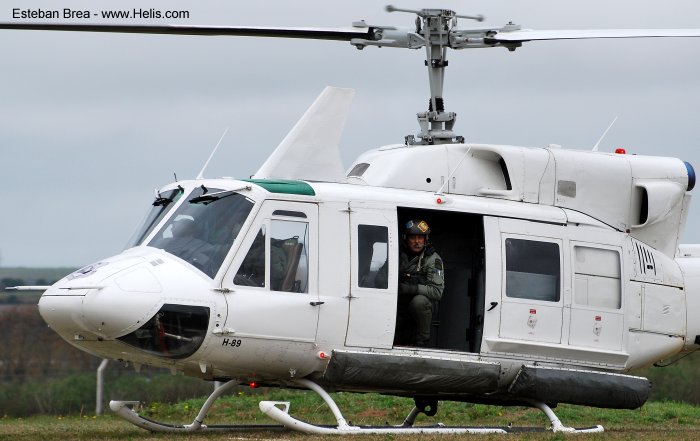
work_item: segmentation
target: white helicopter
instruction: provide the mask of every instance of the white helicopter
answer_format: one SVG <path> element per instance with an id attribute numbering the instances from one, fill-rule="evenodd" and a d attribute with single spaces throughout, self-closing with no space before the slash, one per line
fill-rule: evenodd
<path id="1" fill-rule="evenodd" d="M 442 91 L 448 49 L 504 47 L 512 51 L 529 41 L 591 38 L 700 37 L 700 30 L 532 31 L 510 23 L 501 28 L 458 29 L 457 18 L 482 20 L 441 9 L 404 10 L 388 6 L 386 10 L 416 14 L 416 26 L 406 29 L 357 23 L 349 29 L 33 24 L 0 23 L 0 29 L 250 36 L 339 40 L 361 48 L 374 46 L 425 50 L 431 90 L 429 109 L 417 115 L 421 131 L 401 144 L 381 147 L 361 155 L 345 173 L 337 149 L 353 91 L 328 87 L 251 179 L 197 179 L 172 183 L 160 189 L 150 211 L 126 251 L 79 270 L 49 287 L 18 287 L 22 289 L 46 289 L 38 305 L 43 318 L 67 342 L 98 357 L 167 368 L 200 378 L 225 382 L 213 392 L 191 425 L 173 426 L 138 416 L 135 402 L 112 401 L 110 408 L 139 427 L 155 431 L 188 431 L 244 428 L 203 424 L 214 400 L 238 384 L 312 389 L 324 399 L 337 419 L 335 428 L 309 424 L 290 416 L 289 403 L 261 401 L 260 410 L 289 429 L 321 434 L 402 433 L 501 433 L 517 429 L 428 426 L 413 426 L 418 414 L 435 415 L 441 400 L 538 407 L 549 418 L 553 432 L 599 432 L 602 426 L 580 429 L 564 426 L 550 408 L 559 403 L 630 409 L 641 407 L 649 396 L 650 382 L 627 371 L 700 348 L 700 324 L 691 318 L 700 312 L 700 247 L 679 245 L 696 176 L 692 165 L 677 159 L 598 152 L 465 143 L 454 131 L 455 114 L 444 110 Z M 395 343 L 401 237 L 406 220 L 425 219 L 432 228 L 431 240 L 445 261 L 445 288 L 434 315 L 428 348 Z M 375 392 L 415 398 L 415 406 L 399 426 L 359 427 L 348 424 L 328 391 Z M 387 284 L 377 280 L 382 267 L 387 269 Z"/>

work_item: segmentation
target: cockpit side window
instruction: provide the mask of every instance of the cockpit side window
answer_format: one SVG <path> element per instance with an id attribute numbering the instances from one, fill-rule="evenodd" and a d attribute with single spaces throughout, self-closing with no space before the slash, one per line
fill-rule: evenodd
<path id="1" fill-rule="evenodd" d="M 202 187 L 193 190 L 170 218 L 147 245 L 161 249 L 186 261 L 213 278 L 238 235 L 253 206 L 253 201 L 238 193 L 211 188 Z"/>
<path id="2" fill-rule="evenodd" d="M 263 225 L 256 236 L 242 263 L 234 277 L 234 284 L 244 286 L 265 287 L 266 281 L 265 256 L 266 256 L 265 225 Z"/>

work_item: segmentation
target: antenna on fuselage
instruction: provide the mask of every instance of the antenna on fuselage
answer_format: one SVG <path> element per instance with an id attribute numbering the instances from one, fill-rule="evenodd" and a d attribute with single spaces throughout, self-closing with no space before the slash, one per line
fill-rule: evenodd
<path id="1" fill-rule="evenodd" d="M 597 152 L 598 150 L 599 145 L 618 119 L 617 115 L 612 122 L 604 132 L 601 136 L 600 138 L 594 146 L 592 150 Z"/>
<path id="2" fill-rule="evenodd" d="M 209 163 L 220 145 L 223 140 L 229 129 L 229 127 L 227 127 L 223 133 L 221 137 L 211 153 L 208 158 L 201 170 L 197 176 L 196 179 L 204 179 L 203 174 Z"/>

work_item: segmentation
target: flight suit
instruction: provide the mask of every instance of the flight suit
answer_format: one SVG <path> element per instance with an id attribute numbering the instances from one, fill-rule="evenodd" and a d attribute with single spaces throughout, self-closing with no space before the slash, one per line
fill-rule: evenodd
<path id="1" fill-rule="evenodd" d="M 405 249 L 400 252 L 399 273 L 399 295 L 397 325 L 397 337 L 400 343 L 408 343 L 400 340 L 414 340 L 417 346 L 425 346 L 429 343 L 433 308 L 433 301 L 440 301 L 444 288 L 444 266 L 441 258 L 431 245 L 427 245 L 421 254 L 411 256 Z M 409 332 L 414 328 L 415 332 Z"/>

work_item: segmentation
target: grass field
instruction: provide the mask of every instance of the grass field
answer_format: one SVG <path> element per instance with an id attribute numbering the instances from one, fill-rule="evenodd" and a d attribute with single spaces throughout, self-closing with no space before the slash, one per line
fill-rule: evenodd
<path id="1" fill-rule="evenodd" d="M 271 431 L 182 434 L 155 434 L 135 427 L 115 416 L 42 416 L 20 419 L 4 417 L 0 421 L 0 439 L 28 441 L 33 440 L 241 440 L 317 440 L 331 437 L 313 436 L 286 431 Z M 700 407 L 670 402 L 652 402 L 637 410 L 605 410 L 563 405 L 554 410 L 566 425 L 584 427 L 602 423 L 606 430 L 604 434 L 574 435 L 575 439 L 636 440 L 700 440 Z M 316 394 L 273 390 L 253 395 L 242 393 L 222 398 L 214 407 L 205 422 L 211 424 L 253 423 L 264 424 L 273 423 L 258 410 L 257 403 L 262 400 L 291 401 L 290 413 L 300 419 L 321 424 L 334 423 L 332 415 Z M 511 423 L 515 426 L 545 427 L 549 424 L 543 414 L 536 410 L 515 407 L 507 408 L 459 403 L 440 403 L 439 414 L 433 418 L 419 416 L 417 425 L 442 422 L 447 425 L 502 426 Z M 345 416 L 352 424 L 363 425 L 399 424 L 412 406 L 412 400 L 369 394 L 364 395 L 339 393 L 333 395 Z M 142 410 L 143 415 L 161 421 L 175 423 L 190 423 L 204 400 L 198 399 L 170 405 L 155 403 L 147 403 Z M 352 439 L 371 440 L 392 440 L 396 438 L 413 440 L 454 439 L 507 439 L 511 440 L 566 439 L 566 435 L 547 433 L 526 433 L 505 435 L 423 435 L 417 436 L 363 435 Z"/>

